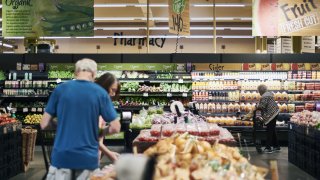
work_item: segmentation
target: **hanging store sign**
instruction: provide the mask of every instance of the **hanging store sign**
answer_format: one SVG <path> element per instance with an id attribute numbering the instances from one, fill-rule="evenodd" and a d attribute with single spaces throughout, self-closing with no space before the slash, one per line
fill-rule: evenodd
<path id="1" fill-rule="evenodd" d="M 192 64 L 195 70 L 204 71 L 208 70 L 211 71 L 215 71 L 232 70 L 241 70 L 242 68 L 242 64 L 240 63 L 209 63 L 211 64 L 203 63 L 195 63 L 193 64 Z"/>
<path id="2" fill-rule="evenodd" d="M 273 63 L 271 66 L 272 71 L 289 71 L 290 69 L 290 64 L 288 63 Z"/>
<path id="3" fill-rule="evenodd" d="M 94 36 L 94 10 L 93 6 L 94 2 L 93 0 L 65 0 L 57 1 L 35 0 L 2 0 L 2 32 L 4 37 L 21 36 L 27 37 L 56 36 Z"/>
<path id="4" fill-rule="evenodd" d="M 142 46 L 147 46 L 147 39 L 146 37 L 142 38 L 123 38 L 123 32 L 119 32 L 121 33 L 114 33 L 114 36 L 120 38 L 114 38 L 114 46 L 137 46 L 135 45 Z M 164 44 L 165 44 L 166 38 L 150 38 L 149 41 L 149 45 L 154 46 L 161 48 L 163 48 Z"/>
<path id="5" fill-rule="evenodd" d="M 169 5 L 169 32 L 172 33 L 181 35 L 185 35 L 189 36 L 190 34 L 190 23 L 189 4 L 189 0 L 170 0 L 168 1 Z"/>
<path id="6" fill-rule="evenodd" d="M 303 36 L 302 39 L 302 47 L 301 52 L 308 53 L 315 53 L 315 36 Z"/>
<path id="7" fill-rule="evenodd" d="M 253 0 L 253 36 L 312 36 L 320 34 L 320 0 Z"/>

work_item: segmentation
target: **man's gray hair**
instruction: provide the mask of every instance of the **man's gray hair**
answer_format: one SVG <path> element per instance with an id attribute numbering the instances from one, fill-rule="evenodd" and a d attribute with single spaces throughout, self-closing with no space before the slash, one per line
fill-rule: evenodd
<path id="1" fill-rule="evenodd" d="M 95 74 L 97 73 L 97 65 L 95 61 L 94 60 L 85 58 L 86 59 L 82 59 L 76 62 L 75 66 L 75 70 L 76 74 L 78 72 L 84 71 L 91 72 Z"/>
<path id="2" fill-rule="evenodd" d="M 267 92 L 267 86 L 263 84 L 262 84 L 260 85 L 259 85 L 257 89 L 259 90 L 257 91 L 261 94 L 265 94 L 263 93 Z"/>

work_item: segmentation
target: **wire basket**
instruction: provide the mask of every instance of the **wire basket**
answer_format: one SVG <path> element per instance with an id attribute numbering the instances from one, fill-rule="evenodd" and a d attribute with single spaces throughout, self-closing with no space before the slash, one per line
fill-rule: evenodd
<path id="1" fill-rule="evenodd" d="M 25 165 L 28 165 L 30 161 L 32 161 L 34 158 L 35 142 L 36 144 L 37 131 L 36 129 L 32 129 L 32 127 L 28 126 L 26 128 L 22 128 L 21 132 L 22 134 L 22 149 L 23 161 Z"/>

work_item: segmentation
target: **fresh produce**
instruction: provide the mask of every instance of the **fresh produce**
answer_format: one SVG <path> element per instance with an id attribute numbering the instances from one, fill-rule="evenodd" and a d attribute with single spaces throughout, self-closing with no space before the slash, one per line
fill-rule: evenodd
<path id="1" fill-rule="evenodd" d="M 157 105 L 162 106 L 166 106 L 170 105 L 170 102 L 169 102 L 167 97 L 147 97 L 149 98 L 141 97 L 122 97 L 121 99 L 120 97 L 119 104 L 121 106 L 155 106 Z M 181 102 L 186 106 L 188 105 L 189 101 L 188 99 L 184 98 L 174 97 L 176 98 L 171 98 L 172 100 Z"/>
<path id="2" fill-rule="evenodd" d="M 190 86 L 182 84 L 180 84 L 172 83 L 171 85 L 167 83 L 162 83 L 158 86 L 154 85 L 153 86 L 149 86 L 144 84 L 139 86 L 138 83 L 134 83 L 136 84 L 124 84 L 122 90 L 125 91 L 128 89 L 128 92 L 136 92 L 134 91 L 141 92 L 188 92 L 191 90 Z M 138 85 L 138 87 L 136 90 L 137 85 Z M 131 87 L 131 91 L 130 90 Z M 132 90 L 133 89 L 135 90 Z"/>
<path id="3" fill-rule="evenodd" d="M 27 115 L 24 120 L 24 123 L 27 124 L 39 124 L 42 118 L 42 114 L 35 114 L 31 115 Z"/>
<path id="4" fill-rule="evenodd" d="M 134 78 L 145 79 L 149 78 L 149 75 L 144 73 L 140 73 L 135 71 L 128 71 L 124 72 L 121 76 L 121 78 L 136 79 Z"/>
<path id="5" fill-rule="evenodd" d="M 294 113 L 291 118 L 290 121 L 296 124 L 309 126 L 318 128 L 319 130 L 320 128 L 320 112 L 318 112 L 314 111 L 312 112 L 305 110 L 301 112 Z"/>
<path id="6" fill-rule="evenodd" d="M 251 165 L 247 159 L 241 155 L 238 148 L 229 147 L 222 144 L 216 143 L 213 145 L 205 141 L 198 140 L 187 134 L 179 135 L 161 140 L 155 145 L 145 151 L 143 155 L 150 156 L 155 156 L 157 157 L 154 180 L 167 179 L 193 179 L 197 180 L 204 179 L 242 179 L 257 180 L 264 179 L 264 176 L 268 173 L 266 169 L 261 168 Z"/>
<path id="7" fill-rule="evenodd" d="M 0 80 L 6 80 L 6 77 L 4 71 L 0 71 Z"/>
<path id="8" fill-rule="evenodd" d="M 136 92 L 137 91 L 139 87 L 139 83 L 137 82 L 125 82 L 127 83 L 122 83 L 121 87 L 121 91 L 134 92 Z"/>
<path id="9" fill-rule="evenodd" d="M 70 71 L 49 71 L 48 74 L 48 78 L 50 78 L 54 79 L 58 78 L 63 79 L 61 78 L 66 79 L 70 79 L 74 77 L 74 73 Z"/>
<path id="10" fill-rule="evenodd" d="M 237 120 L 237 118 L 235 117 L 228 117 L 230 116 L 224 117 L 215 116 L 213 117 L 207 117 L 207 122 L 212 123 L 213 123 L 223 126 L 253 126 L 253 122 L 251 121 L 247 121 Z"/>
<path id="11" fill-rule="evenodd" d="M 163 109 L 160 107 L 149 107 L 149 109 L 147 110 L 143 108 L 144 109 L 140 110 L 139 114 L 133 116 L 132 123 L 130 124 L 130 128 L 133 129 L 146 129 L 151 127 L 152 123 L 152 119 L 157 116 L 158 116 L 163 113 Z"/>
<path id="12" fill-rule="evenodd" d="M 0 114 L 0 125 L 3 125 L 16 122 L 16 119 L 11 117 L 8 117 L 10 116 L 6 114 L 2 114 L 1 116 Z"/>

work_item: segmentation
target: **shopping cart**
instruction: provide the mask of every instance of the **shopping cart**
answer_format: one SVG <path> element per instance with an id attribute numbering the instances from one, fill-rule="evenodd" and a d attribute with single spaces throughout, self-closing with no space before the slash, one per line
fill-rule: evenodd
<path id="1" fill-rule="evenodd" d="M 263 128 L 263 122 L 261 118 L 261 116 L 259 116 L 260 112 L 256 112 L 259 110 L 254 110 L 253 113 L 253 142 L 255 146 L 258 153 L 262 153 L 262 149 L 261 136 L 260 132 L 263 132 L 261 131 Z"/>
<path id="2" fill-rule="evenodd" d="M 51 155 L 53 148 L 54 141 L 56 133 L 56 130 L 52 129 L 48 130 L 43 130 L 39 129 L 38 133 L 39 132 L 42 151 L 45 164 L 46 169 L 46 173 L 43 178 L 44 179 L 45 179 L 48 173 L 50 164 L 51 164 Z"/>

